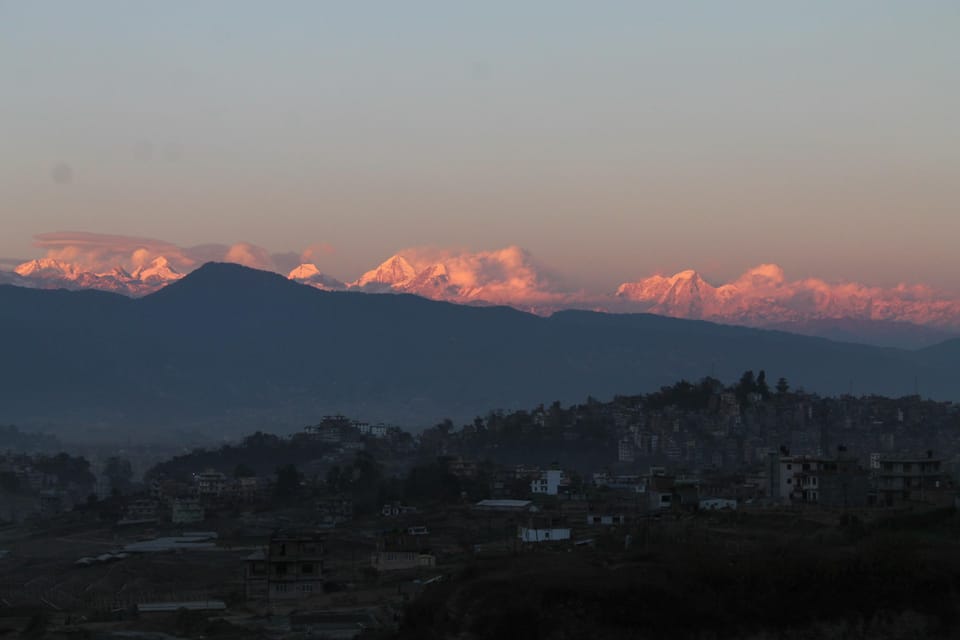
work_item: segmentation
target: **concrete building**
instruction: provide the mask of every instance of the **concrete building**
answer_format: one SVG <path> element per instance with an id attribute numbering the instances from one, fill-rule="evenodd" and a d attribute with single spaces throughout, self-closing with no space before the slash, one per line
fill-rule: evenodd
<path id="1" fill-rule="evenodd" d="M 883 506 L 889 506 L 908 501 L 934 502 L 938 500 L 946 487 L 946 479 L 942 467 L 942 459 L 932 457 L 933 453 L 928 451 L 925 456 L 885 456 L 879 461 L 880 467 L 876 474 L 878 503 Z"/>
<path id="2" fill-rule="evenodd" d="M 648 483 L 646 488 L 647 502 L 647 508 L 652 511 L 669 509 L 672 508 L 675 502 L 676 484 L 675 480 L 672 476 L 652 475 L 648 479 Z"/>
<path id="3" fill-rule="evenodd" d="M 861 469 L 856 458 L 839 456 L 835 457 L 790 456 L 781 451 L 780 455 L 772 453 L 768 468 L 770 484 L 770 495 L 773 500 L 782 504 L 816 504 L 828 507 L 865 507 L 868 502 L 869 477 L 866 471 Z"/>
<path id="4" fill-rule="evenodd" d="M 388 571 L 435 567 L 436 563 L 435 556 L 429 554 L 416 551 L 378 551 L 371 555 L 371 565 L 373 569 L 381 572 Z"/>
<path id="5" fill-rule="evenodd" d="M 533 544 L 567 541 L 571 539 L 571 530 L 562 518 L 554 518 L 547 516 L 530 516 L 525 524 L 518 525 L 517 537 L 522 543 L 535 543 Z"/>
<path id="6" fill-rule="evenodd" d="M 553 495 L 557 495 L 564 479 L 562 470 L 556 469 L 549 469 L 540 472 L 539 477 L 531 481 L 530 486 L 531 492 L 535 494 Z"/>
<path id="7" fill-rule="evenodd" d="M 738 505 L 737 500 L 725 498 L 702 498 L 699 502 L 699 508 L 702 510 L 736 510 Z"/>
<path id="8" fill-rule="evenodd" d="M 558 542 L 570 540 L 571 536 L 571 532 L 570 528 L 547 525 L 545 526 L 518 526 L 518 538 L 525 543 L 543 543 Z"/>
<path id="9" fill-rule="evenodd" d="M 196 499 L 183 498 L 174 500 L 171 506 L 171 521 L 175 524 L 184 524 L 202 522 L 205 518 L 205 511 L 204 506 Z"/>
<path id="10" fill-rule="evenodd" d="M 159 516 L 159 504 L 156 500 L 150 499 L 138 499 L 130 502 L 126 505 L 121 522 L 126 522 L 130 523 L 139 522 L 154 522 L 158 520 Z"/>
<path id="11" fill-rule="evenodd" d="M 634 474 L 621 474 L 613 475 L 607 472 L 598 472 L 593 474 L 593 481 L 596 486 L 637 493 L 642 493 L 646 491 L 647 483 L 647 477 Z"/>
<path id="12" fill-rule="evenodd" d="M 266 551 L 257 551 L 246 558 L 245 579 L 246 591 L 248 599 L 266 599 L 270 601 L 295 600 L 323 593 L 323 543 L 321 537 L 312 533 L 278 533 L 271 537 Z"/>
<path id="13" fill-rule="evenodd" d="M 531 501 L 527 500 L 505 499 L 486 499 L 478 502 L 474 505 L 475 509 L 481 511 L 508 512 L 520 513 L 533 511 L 537 510 Z"/>
<path id="14" fill-rule="evenodd" d="M 225 491 L 227 487 L 227 478 L 225 474 L 211 469 L 195 474 L 194 478 L 197 496 L 208 498 L 215 498 L 221 496 Z"/>
<path id="15" fill-rule="evenodd" d="M 618 526 L 626 523 L 626 516 L 621 513 L 598 512 L 592 512 L 587 514 L 586 519 L 586 524 L 589 526 Z"/>
<path id="16" fill-rule="evenodd" d="M 39 492 L 39 513 L 42 518 L 49 518 L 59 515 L 66 510 L 66 501 L 65 492 L 53 489 L 46 489 Z"/>
<path id="17" fill-rule="evenodd" d="M 388 428 L 386 424 L 382 423 L 373 424 L 358 422 L 352 423 L 358 432 L 362 435 L 378 438 L 382 438 L 386 437 Z"/>
<path id="18" fill-rule="evenodd" d="M 321 522 L 326 525 L 335 525 L 352 521 L 354 513 L 354 504 L 351 498 L 343 496 L 328 497 L 318 498 L 315 503 L 318 516 Z"/>

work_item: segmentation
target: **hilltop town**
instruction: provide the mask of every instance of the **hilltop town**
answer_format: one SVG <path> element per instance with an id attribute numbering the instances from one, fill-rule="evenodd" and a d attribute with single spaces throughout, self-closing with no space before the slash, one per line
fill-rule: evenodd
<path id="1" fill-rule="evenodd" d="M 550 617 L 556 584 L 568 584 L 565 598 L 589 609 L 610 606 L 633 588 L 653 593 L 666 587 L 660 571 L 674 571 L 679 583 L 718 579 L 716 601 L 693 600 L 720 633 L 767 630 L 770 612 L 740 611 L 728 619 L 724 581 L 750 580 L 773 589 L 831 557 L 859 580 L 891 581 L 901 560 L 927 567 L 924 555 L 960 530 L 955 508 L 960 437 L 960 407 L 918 397 L 822 397 L 749 370 L 732 386 L 711 378 L 679 383 L 648 394 L 513 412 L 492 411 L 463 426 L 446 421 L 416 433 L 335 414 L 286 436 L 258 432 L 231 444 L 172 455 L 138 474 L 128 458 L 112 454 L 93 464 L 82 456 L 40 451 L 60 443 L 7 428 L 8 451 L 0 460 L 0 634 L 46 637 L 116 637 L 129 630 L 161 632 L 180 637 L 433 637 L 520 624 L 547 638 L 561 611 Z M 871 603 L 845 602 L 820 621 L 838 633 L 880 611 L 895 624 L 920 624 L 934 632 L 946 626 L 956 598 L 949 584 L 932 600 L 905 593 L 909 580 Z M 598 637 L 615 637 L 620 625 L 666 625 L 640 610 L 636 619 L 606 619 L 595 628 Z M 814 564 L 779 564 L 779 579 L 766 573 L 784 544 Z M 517 608 L 484 612 L 479 603 L 517 589 Z M 704 558 L 724 557 L 741 568 L 729 576 Z M 611 590 L 602 606 L 590 598 L 598 583 Z M 811 620 L 791 613 L 790 626 L 806 630 Z M 870 564 L 880 549 L 891 566 Z M 629 578 L 617 566 L 644 569 Z M 922 547 L 908 541 L 911 535 L 924 536 Z M 586 626 L 588 615 L 564 624 Z"/>

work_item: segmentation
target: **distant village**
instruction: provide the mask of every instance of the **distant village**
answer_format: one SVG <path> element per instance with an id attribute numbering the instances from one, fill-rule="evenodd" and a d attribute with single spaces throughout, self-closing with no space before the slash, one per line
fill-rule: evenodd
<path id="1" fill-rule="evenodd" d="M 0 457 L 0 608 L 26 612 L 22 624 L 43 624 L 63 634 L 94 621 L 124 629 L 152 629 L 189 636 L 230 612 L 230 637 L 257 637 L 267 626 L 282 633 L 361 637 L 375 630 L 399 630 L 408 606 L 424 591 L 479 558 L 516 558 L 526 554 L 624 552 L 697 526 L 787 517 L 829 526 L 881 520 L 892 515 L 954 510 L 960 478 L 960 406 L 918 397 L 822 397 L 793 387 L 783 378 L 771 384 L 763 373 L 746 372 L 734 386 L 711 379 L 678 383 L 654 393 L 562 407 L 559 403 L 511 413 L 494 411 L 460 427 L 446 420 L 415 435 L 392 425 L 366 423 L 340 415 L 328 416 L 288 437 L 257 432 L 234 444 L 182 453 L 154 465 L 137 478 L 130 460 L 114 455 L 92 463 L 78 455 L 9 451 Z"/>

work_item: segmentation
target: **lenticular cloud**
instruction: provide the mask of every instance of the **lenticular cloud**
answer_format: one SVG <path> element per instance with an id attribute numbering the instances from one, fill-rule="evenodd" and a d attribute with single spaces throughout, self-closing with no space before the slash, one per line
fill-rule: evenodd
<path id="1" fill-rule="evenodd" d="M 158 258 L 164 258 L 172 267 L 181 272 L 189 272 L 204 263 L 212 261 L 232 262 L 255 268 L 273 270 L 275 266 L 271 254 L 264 248 L 243 242 L 232 245 L 211 244 L 183 247 L 164 241 L 151 238 L 83 232 L 54 232 L 40 234 L 34 237 L 36 246 L 45 250 L 45 258 L 67 263 L 91 272 L 104 273 L 118 267 L 130 271 L 145 267 Z"/>

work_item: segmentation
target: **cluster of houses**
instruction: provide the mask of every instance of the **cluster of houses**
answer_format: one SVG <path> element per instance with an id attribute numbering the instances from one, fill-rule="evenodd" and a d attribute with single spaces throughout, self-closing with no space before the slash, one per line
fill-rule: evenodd
<path id="1" fill-rule="evenodd" d="M 651 466 L 646 473 L 614 473 L 607 470 L 594 473 L 590 482 L 574 486 L 571 479 L 575 474 L 556 467 L 542 469 L 526 465 L 518 465 L 512 469 L 513 476 L 525 482 L 527 496 L 519 499 L 506 492 L 476 505 L 478 509 L 536 513 L 536 521 L 518 525 L 517 537 L 526 544 L 571 540 L 571 531 L 580 526 L 620 526 L 634 523 L 639 519 L 677 510 L 720 510 L 780 508 L 784 507 L 842 509 L 895 507 L 907 505 L 952 505 L 955 496 L 954 481 L 942 460 L 929 451 L 919 455 L 873 455 L 866 467 L 840 447 L 834 456 L 791 455 L 787 447 L 768 455 L 764 468 L 750 474 L 671 471 L 665 466 Z M 551 522 L 530 499 L 551 498 L 561 507 L 563 527 L 555 518 Z M 468 467 L 462 459 L 455 459 L 455 468 Z"/>
<path id="2" fill-rule="evenodd" d="M 334 444 L 339 444 L 356 440 L 356 436 L 366 436 L 376 438 L 386 438 L 391 430 L 397 429 L 382 423 L 373 424 L 354 420 L 338 414 L 330 416 L 324 416 L 318 424 L 305 427 L 303 431 L 309 438 L 323 442 Z"/>
<path id="3" fill-rule="evenodd" d="M 154 522 L 168 522 L 181 525 L 203 522 L 209 510 L 228 504 L 250 504 L 265 501 L 269 495 L 269 484 L 267 479 L 259 477 L 230 477 L 219 471 L 209 469 L 193 474 L 189 481 L 180 481 L 163 478 L 155 478 L 149 483 L 146 495 L 127 497 L 118 524 L 125 525 L 142 524 Z"/>
<path id="4" fill-rule="evenodd" d="M 56 516 L 84 502 L 94 489 L 94 479 L 91 474 L 86 482 L 80 477 L 64 479 L 61 475 L 39 468 L 34 457 L 29 455 L 8 453 L 0 456 L 0 521 L 11 522 L 21 522 L 28 518 L 35 517 L 47 518 Z"/>

